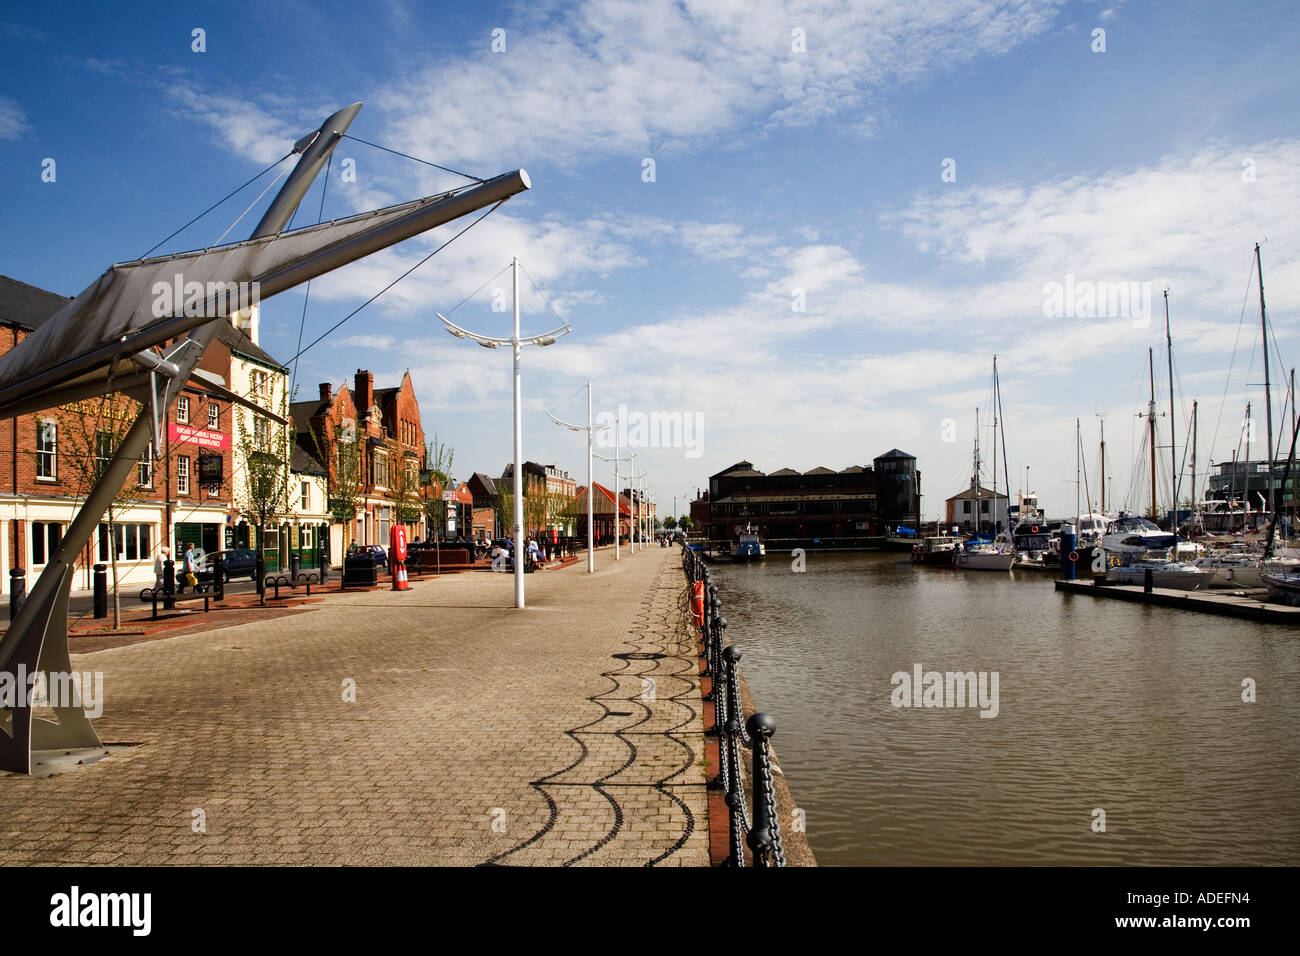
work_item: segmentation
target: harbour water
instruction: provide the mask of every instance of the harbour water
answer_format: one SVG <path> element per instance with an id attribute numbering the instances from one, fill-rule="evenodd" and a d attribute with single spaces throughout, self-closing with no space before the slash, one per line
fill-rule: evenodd
<path id="1" fill-rule="evenodd" d="M 1296 865 L 1300 857 L 1300 630 L 1054 592 L 1051 577 L 1040 573 L 969 573 L 913 567 L 906 554 L 813 554 L 799 574 L 779 552 L 754 565 L 715 565 L 730 639 L 743 650 L 742 668 L 758 706 L 778 720 L 774 747 L 806 819 L 808 837 L 820 865 L 1100 864 L 1105 865 Z M 892 675 L 918 666 L 927 672 L 998 672 L 997 717 L 982 718 L 978 707 L 894 707 Z M 1243 680 L 1255 681 L 1256 702 L 1243 702 Z"/>

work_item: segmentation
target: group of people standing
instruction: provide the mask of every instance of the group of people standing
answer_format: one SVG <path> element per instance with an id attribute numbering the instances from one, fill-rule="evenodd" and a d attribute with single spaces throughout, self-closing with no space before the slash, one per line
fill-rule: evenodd
<path id="1" fill-rule="evenodd" d="M 173 567 L 176 574 L 176 593 L 184 593 L 186 586 L 193 587 L 197 586 L 197 575 L 199 568 L 199 555 L 192 543 L 187 543 L 179 567 Z M 155 589 L 159 591 L 165 590 L 166 563 L 171 559 L 171 548 L 162 546 L 154 562 L 155 578 Z"/>

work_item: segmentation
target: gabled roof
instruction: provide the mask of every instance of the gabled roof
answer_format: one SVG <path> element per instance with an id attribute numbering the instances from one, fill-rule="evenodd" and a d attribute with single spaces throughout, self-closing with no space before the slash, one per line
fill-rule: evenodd
<path id="1" fill-rule="evenodd" d="M 764 473 L 753 470 L 753 464 L 747 460 L 743 460 L 718 473 L 710 477 L 736 476 L 747 477 L 761 476 Z"/>
<path id="2" fill-rule="evenodd" d="M 915 456 L 895 448 L 877 457 L 876 460 L 905 458 L 915 460 Z"/>
<path id="3" fill-rule="evenodd" d="M 947 501 L 953 501 L 970 499 L 972 500 L 977 497 L 976 490 L 973 486 L 947 499 Z M 994 496 L 994 492 L 986 487 L 980 486 L 978 492 L 978 498 L 986 500 L 991 500 Z M 996 497 L 1000 500 L 1009 500 L 1007 495 L 1002 492 L 998 492 Z"/>
<path id="4" fill-rule="evenodd" d="M 279 370 L 288 370 L 282 364 L 267 352 L 252 342 L 245 332 L 236 328 L 228 322 L 223 321 L 218 327 L 216 339 L 229 347 L 232 351 Z"/>
<path id="5" fill-rule="evenodd" d="M 833 471 L 821 466 L 820 466 L 803 473 L 807 476 L 816 475 L 832 475 L 837 474 Z"/>
<path id="6" fill-rule="evenodd" d="M 323 475 L 328 474 L 324 463 L 318 458 L 311 435 L 299 432 L 296 436 L 290 459 L 290 471 L 301 473 Z"/>
<path id="7" fill-rule="evenodd" d="M 860 474 L 865 473 L 866 469 L 861 466 L 848 466 L 840 471 L 839 474 Z"/>
<path id="8" fill-rule="evenodd" d="M 787 467 L 774 472 L 769 475 L 773 477 L 778 476 L 797 476 L 801 473 L 793 469 Z"/>
<path id="9" fill-rule="evenodd" d="M 492 477 L 480 472 L 474 472 L 467 483 L 477 483 L 482 490 L 483 494 L 494 497 L 497 493 L 495 481 Z"/>
<path id="10" fill-rule="evenodd" d="M 0 276 L 0 322 L 20 327 L 29 331 L 34 330 L 68 303 L 71 299 L 5 276 Z"/>

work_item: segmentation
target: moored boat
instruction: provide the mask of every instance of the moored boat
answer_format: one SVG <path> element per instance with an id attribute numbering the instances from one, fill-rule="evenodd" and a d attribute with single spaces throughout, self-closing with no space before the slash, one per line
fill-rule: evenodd
<path id="1" fill-rule="evenodd" d="M 1160 558 L 1139 558 L 1126 565 L 1110 568 L 1107 573 L 1107 579 L 1110 583 L 1133 585 L 1144 585 L 1147 571 L 1151 572 L 1153 587 L 1183 590 L 1196 590 L 1207 588 L 1213 576 L 1212 572 L 1198 568 L 1192 565 Z"/>
<path id="2" fill-rule="evenodd" d="M 912 557 L 913 563 L 937 567 L 954 567 L 954 556 L 960 543 L 959 539 L 953 536 L 939 535 L 927 537 L 913 548 Z"/>

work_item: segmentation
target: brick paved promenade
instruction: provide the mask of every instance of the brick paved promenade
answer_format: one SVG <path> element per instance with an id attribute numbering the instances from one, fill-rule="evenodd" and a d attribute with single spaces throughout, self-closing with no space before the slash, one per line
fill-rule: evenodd
<path id="1" fill-rule="evenodd" d="M 335 597 L 307 613 L 73 656 L 73 669 L 104 672 L 105 713 L 95 724 L 103 742 L 139 744 L 89 766 L 43 779 L 0 774 L 0 863 L 186 864 L 708 865 L 701 708 L 694 645 L 677 626 L 682 585 L 678 550 L 655 547 L 614 563 L 612 553 L 600 552 L 594 578 L 579 565 L 527 576 L 529 609 L 515 612 L 509 575 L 471 572 L 413 584 L 410 593 L 374 592 Z M 348 679 L 355 681 L 355 704 L 343 700 Z M 195 810 L 201 809 L 207 832 L 194 832 Z"/>

